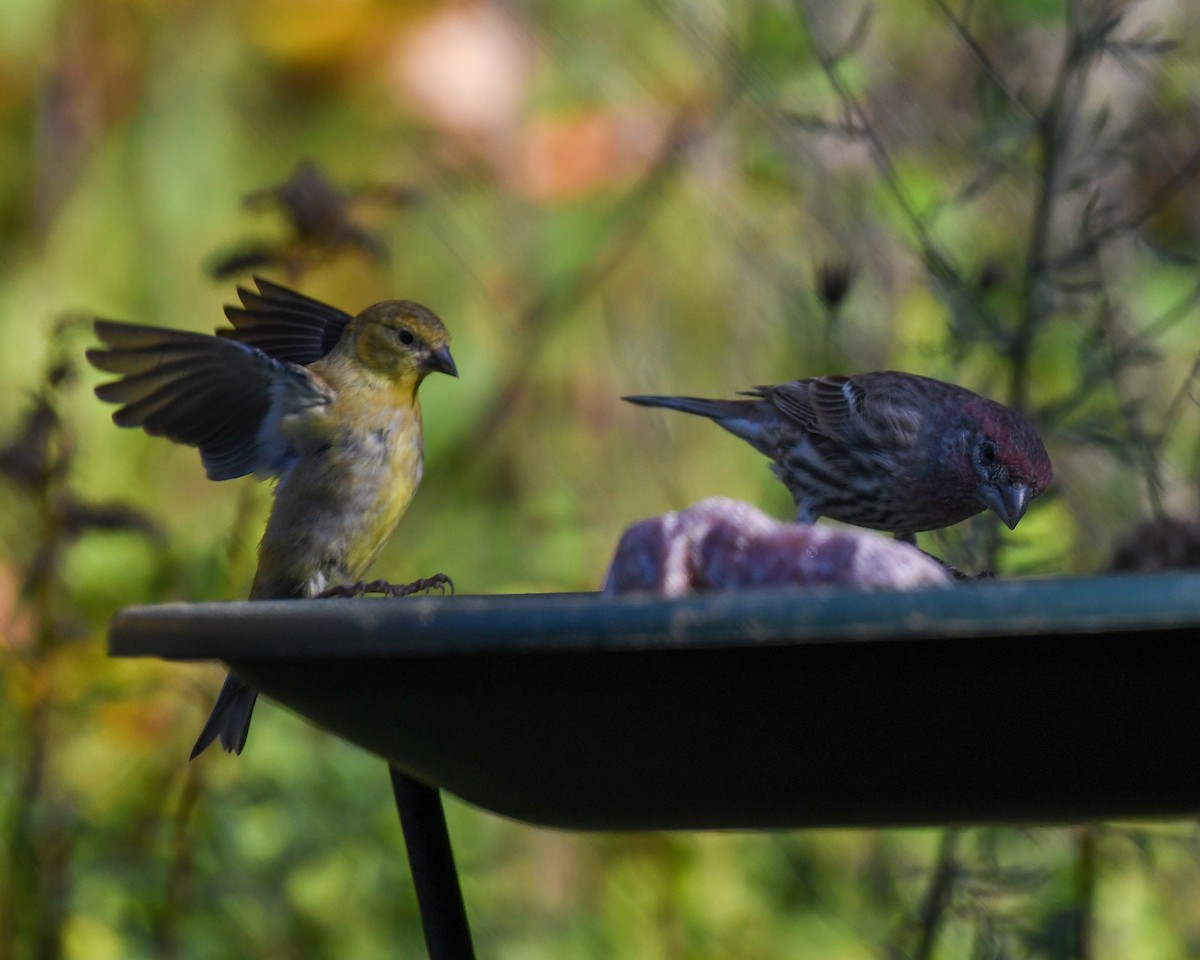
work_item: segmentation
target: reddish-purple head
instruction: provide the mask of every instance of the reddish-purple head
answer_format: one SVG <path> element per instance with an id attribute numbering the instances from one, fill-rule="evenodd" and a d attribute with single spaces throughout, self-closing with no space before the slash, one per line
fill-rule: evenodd
<path id="1" fill-rule="evenodd" d="M 967 448 L 968 467 L 975 485 L 974 492 L 984 506 L 995 511 L 1010 529 L 1015 527 L 1024 514 L 1030 502 L 1045 491 L 1052 479 L 1052 466 L 1042 441 L 1030 423 L 1018 413 L 993 401 L 975 397 L 962 406 L 964 419 L 971 424 Z"/>

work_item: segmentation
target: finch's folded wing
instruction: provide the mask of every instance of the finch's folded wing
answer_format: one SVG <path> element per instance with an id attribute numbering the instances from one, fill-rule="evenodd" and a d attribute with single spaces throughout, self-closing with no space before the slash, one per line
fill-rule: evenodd
<path id="1" fill-rule="evenodd" d="M 148 433 L 198 448 L 209 479 L 222 480 L 250 474 L 277 475 L 296 453 L 280 427 L 281 418 L 328 405 L 334 391 L 317 375 L 297 365 L 278 360 L 244 343 L 202 334 L 97 319 L 95 331 L 108 348 L 87 350 L 88 360 L 100 370 L 121 375 L 121 379 L 96 387 L 100 399 L 121 405 L 112 418 L 122 427 L 140 427 Z"/>
<path id="2" fill-rule="evenodd" d="M 861 413 L 862 394 L 848 377 L 821 377 L 790 382 L 771 387 L 760 387 L 757 392 L 768 399 L 779 412 L 808 432 L 833 437 L 843 435 Z"/>
<path id="3" fill-rule="evenodd" d="M 825 376 L 758 389 L 759 395 L 767 397 L 781 413 L 802 427 L 812 442 L 820 446 L 826 438 L 841 446 L 863 445 L 876 448 L 897 449 L 904 448 L 917 441 L 922 427 L 920 396 L 913 384 L 913 380 L 890 374 L 864 374 L 856 376 Z"/>
<path id="4" fill-rule="evenodd" d="M 220 336 L 248 344 L 279 360 L 306 366 L 328 354 L 337 343 L 352 317 L 343 311 L 261 278 L 254 277 L 258 293 L 239 287 L 237 291 L 243 306 L 225 306 L 225 314 L 235 328 L 218 330 Z"/>

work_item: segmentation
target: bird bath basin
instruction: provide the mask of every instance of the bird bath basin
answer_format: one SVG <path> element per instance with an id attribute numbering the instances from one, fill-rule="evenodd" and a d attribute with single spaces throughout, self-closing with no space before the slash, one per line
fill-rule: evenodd
<path id="1" fill-rule="evenodd" d="M 537 824 L 583 830 L 699 829 L 1053 822 L 1115 818 L 1190 816 L 1200 811 L 1200 574 L 1157 575 L 980 583 L 899 594 L 834 589 L 713 594 L 683 599 L 572 594 L 163 605 L 128 609 L 115 616 L 109 641 L 112 655 L 224 661 L 272 699 L 385 759 L 405 774 L 501 815 Z"/>
<path id="2" fill-rule="evenodd" d="M 110 653 L 180 660 L 221 660 L 272 698 L 388 761 L 431 960 L 471 960 L 474 954 L 438 788 L 496 813 L 537 824 L 586 830 L 772 828 L 817 826 L 1015 823 L 1195 815 L 1200 809 L 1200 574 L 982 583 L 901 593 L 865 593 L 840 589 L 712 594 L 684 599 L 573 594 L 162 605 L 124 610 L 111 623 Z"/>

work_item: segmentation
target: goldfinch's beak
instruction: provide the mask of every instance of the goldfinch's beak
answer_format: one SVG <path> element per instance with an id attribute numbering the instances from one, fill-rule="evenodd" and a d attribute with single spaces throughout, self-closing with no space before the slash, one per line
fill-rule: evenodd
<path id="1" fill-rule="evenodd" d="M 1010 529 L 1014 529 L 1026 511 L 1031 498 L 1028 486 L 1005 484 L 995 485 L 987 484 L 980 489 L 980 498 L 988 508 L 994 511 Z"/>
<path id="2" fill-rule="evenodd" d="M 454 377 L 458 376 L 457 368 L 447 345 L 430 352 L 425 366 L 430 370 L 441 372 Z"/>

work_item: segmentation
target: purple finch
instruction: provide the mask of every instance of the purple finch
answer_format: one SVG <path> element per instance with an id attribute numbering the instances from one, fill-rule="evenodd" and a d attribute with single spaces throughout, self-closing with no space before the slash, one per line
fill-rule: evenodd
<path id="1" fill-rule="evenodd" d="M 948 527 L 989 508 L 1011 529 L 1017 525 L 1031 501 L 1044 492 L 1052 478 L 1051 464 L 1039 435 L 1024 417 L 1007 407 L 955 385 L 907 373 L 877 372 L 848 376 L 829 376 L 759 387 L 743 394 L 751 399 L 721 400 L 666 396 L 630 396 L 623 398 L 638 405 L 663 407 L 708 417 L 773 460 L 772 469 L 794 497 L 798 522 L 811 523 L 823 516 L 851 524 L 889 532 L 910 542 L 917 532 Z"/>

